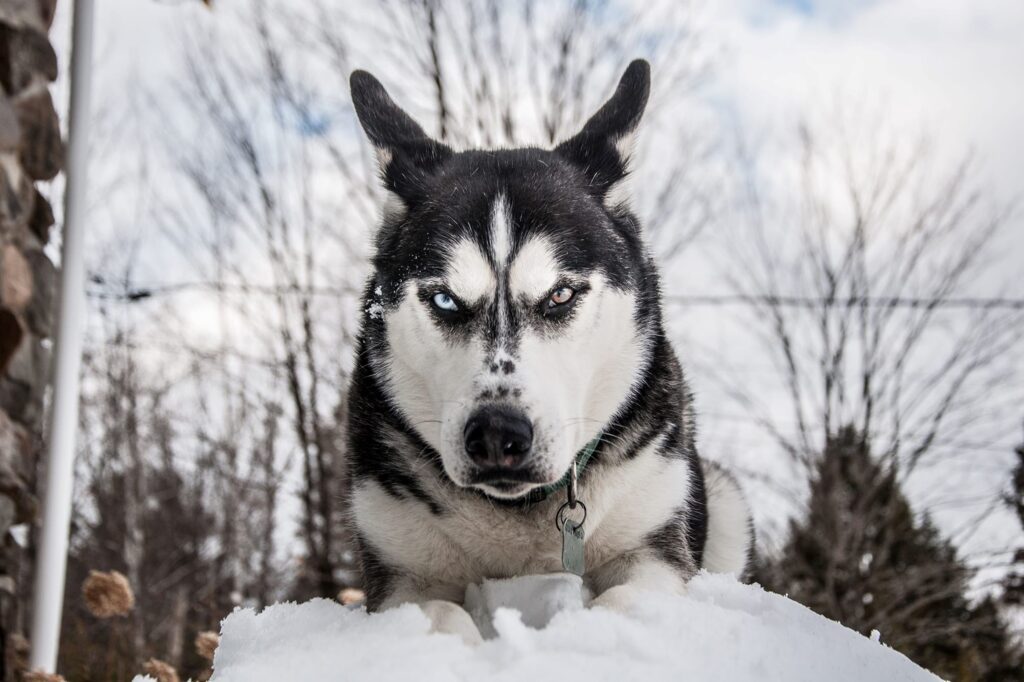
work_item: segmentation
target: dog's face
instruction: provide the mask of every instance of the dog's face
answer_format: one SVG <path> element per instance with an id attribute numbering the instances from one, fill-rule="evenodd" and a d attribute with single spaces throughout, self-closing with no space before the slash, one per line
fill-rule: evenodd
<path id="1" fill-rule="evenodd" d="M 635 388 L 645 368 L 657 299 L 642 298 L 637 266 L 646 259 L 637 224 L 615 192 L 627 173 L 625 153 L 646 102 L 649 80 L 647 64 L 638 61 L 627 70 L 614 96 L 576 136 L 551 151 L 532 149 L 455 152 L 431 139 L 390 99 L 379 82 L 363 71 L 352 75 L 353 98 L 359 118 L 377 150 L 383 180 L 390 196 L 378 242 L 367 324 L 379 330 L 373 368 L 394 405 L 428 445 L 440 455 L 446 475 L 459 486 L 475 487 L 497 498 L 515 498 L 564 477 L 576 453 L 601 432 Z"/>

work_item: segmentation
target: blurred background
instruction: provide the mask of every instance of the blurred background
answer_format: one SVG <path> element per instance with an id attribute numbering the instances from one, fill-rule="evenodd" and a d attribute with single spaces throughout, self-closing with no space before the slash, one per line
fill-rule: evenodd
<path id="1" fill-rule="evenodd" d="M 361 585 L 345 521 L 345 401 L 362 286 L 383 196 L 348 96 L 347 76 L 356 67 L 372 71 L 429 133 L 455 146 L 550 145 L 570 135 L 606 99 L 629 60 L 645 56 L 653 66 L 653 92 L 634 160 L 633 201 L 663 272 L 665 318 L 698 400 L 701 454 L 735 470 L 752 501 L 759 536 L 754 580 L 893 647 L 949 680 L 1021 680 L 1024 615 L 1024 218 L 1018 201 L 1024 188 L 1023 4 L 1016 0 L 648 0 L 382 0 L 374 1 L 104 0 L 97 6 L 86 225 L 87 321 L 71 542 L 59 667 L 67 680 L 126 680 L 146 668 L 201 679 L 209 674 L 210 631 L 235 607 L 340 595 Z M 7 680 L 23 666 L 35 537 L 53 282 L 60 251 L 62 176 L 25 142 L 9 164 L 0 153 L 0 198 L 24 190 L 11 165 L 20 163 L 35 199 L 24 223 L 4 229 L 4 307 L 27 330 L 3 357 L 0 451 L 6 451 L 0 489 L 11 497 L 0 584 Z M 1 0 L 0 79 L 26 139 L 45 136 L 46 102 L 66 121 L 71 2 Z M 34 276 L 27 304 L 14 311 L 5 287 L 22 259 Z M 118 571 L 125 579 L 101 575 L 82 593 L 90 571 Z"/>

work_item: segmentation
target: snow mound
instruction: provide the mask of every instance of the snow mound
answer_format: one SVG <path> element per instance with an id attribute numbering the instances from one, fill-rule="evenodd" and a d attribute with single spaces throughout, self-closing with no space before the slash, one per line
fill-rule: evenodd
<path id="1" fill-rule="evenodd" d="M 429 634 L 429 623 L 419 607 L 410 604 L 384 613 L 369 614 L 326 600 L 273 605 L 258 614 L 252 609 L 238 609 L 223 621 L 221 642 L 215 656 L 213 682 L 277 682 L 281 680 L 416 680 L 424 682 L 496 680 L 551 679 L 562 682 L 637 679 L 655 680 L 808 681 L 933 681 L 939 679 L 899 653 L 823 617 L 790 600 L 721 575 L 700 575 L 693 580 L 685 597 L 649 593 L 641 597 L 628 615 L 601 609 L 571 609 L 557 613 L 543 630 L 525 625 L 518 610 L 498 607 L 492 622 L 497 637 L 473 648 L 454 635 Z"/>

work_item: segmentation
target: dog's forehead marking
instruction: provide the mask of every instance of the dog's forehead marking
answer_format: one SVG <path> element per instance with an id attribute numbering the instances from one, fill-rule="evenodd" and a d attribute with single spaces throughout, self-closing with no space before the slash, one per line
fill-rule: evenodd
<path id="1" fill-rule="evenodd" d="M 468 302 L 477 301 L 492 292 L 496 286 L 496 278 L 492 268 L 476 243 L 468 239 L 462 239 L 453 247 L 446 273 L 446 281 L 452 292 L 461 299 Z"/>
<path id="2" fill-rule="evenodd" d="M 492 257 L 496 267 L 502 270 L 507 264 L 512 244 L 512 228 L 511 209 L 508 199 L 502 192 L 496 196 L 492 206 L 489 239 Z"/>
<path id="3" fill-rule="evenodd" d="M 554 254 L 553 246 L 548 238 L 541 236 L 534 236 L 525 242 L 517 253 L 509 269 L 509 286 L 513 297 L 527 296 L 531 298 L 541 297 L 556 283 L 559 273 L 559 266 Z"/>

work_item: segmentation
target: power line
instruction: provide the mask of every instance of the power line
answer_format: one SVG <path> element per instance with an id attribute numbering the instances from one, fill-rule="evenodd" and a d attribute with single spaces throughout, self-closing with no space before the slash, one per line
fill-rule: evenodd
<path id="1" fill-rule="evenodd" d="M 301 294 L 323 296 L 334 298 L 358 294 L 361 290 L 351 287 L 332 287 L 292 285 L 286 286 L 226 283 L 196 281 L 149 285 L 130 286 L 119 290 L 87 290 L 86 294 L 89 298 L 134 303 L 156 297 L 173 295 L 189 291 L 202 290 L 212 292 L 250 294 L 273 296 L 293 294 Z M 93 279 L 93 283 L 102 284 L 102 280 Z"/>
<path id="2" fill-rule="evenodd" d="M 992 297 L 929 298 L 925 297 L 841 297 L 833 298 L 806 296 L 788 296 L 729 294 L 710 294 L 706 295 L 668 295 L 663 298 L 670 303 L 686 306 L 762 305 L 814 309 L 823 307 L 852 308 L 864 306 L 875 308 L 908 308 L 912 309 L 939 308 L 1024 310 L 1024 298 Z M 154 297 L 172 295 L 191 290 L 200 290 L 272 296 L 294 294 L 315 295 L 335 298 L 359 294 L 360 290 L 354 287 L 337 287 L 293 285 L 289 286 L 224 283 L 198 281 L 134 286 L 119 291 L 103 290 L 88 290 L 89 298 L 134 303 Z M 102 279 L 92 278 L 94 283 L 103 284 Z"/>
<path id="3" fill-rule="evenodd" d="M 1024 298 L 1014 298 L 998 297 L 993 298 L 971 297 L 946 298 L 902 297 L 845 297 L 831 298 L 819 297 L 726 294 L 722 295 L 670 295 L 664 297 L 666 301 L 687 305 L 699 306 L 740 305 L 761 305 L 809 308 L 814 309 L 822 307 L 851 308 L 863 306 L 877 308 L 944 308 L 1024 310 Z"/>

